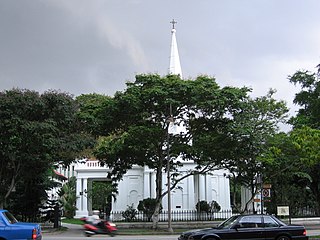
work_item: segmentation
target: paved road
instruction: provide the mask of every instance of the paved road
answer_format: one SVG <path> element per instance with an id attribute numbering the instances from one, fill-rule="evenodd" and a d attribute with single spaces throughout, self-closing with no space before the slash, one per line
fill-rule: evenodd
<path id="1" fill-rule="evenodd" d="M 68 230 L 63 232 L 49 232 L 51 233 L 45 232 L 43 234 L 43 240 L 92 240 L 111 239 L 111 237 L 107 235 L 99 235 L 93 236 L 89 238 L 85 237 L 83 233 L 82 226 L 80 225 L 67 224 L 65 225 L 64 223 L 64 226 L 68 227 Z M 131 236 L 127 235 L 126 236 L 118 235 L 112 239 L 117 240 L 148 240 L 155 239 L 172 240 L 176 240 L 178 239 L 178 235 L 135 235 Z M 315 226 L 317 227 L 308 228 L 307 226 L 307 235 L 310 236 L 320 235 L 320 226 Z"/>
<path id="2" fill-rule="evenodd" d="M 68 228 L 68 230 L 67 231 L 49 232 L 44 231 L 42 240 L 97 240 L 106 239 L 110 239 L 112 238 L 108 235 L 96 235 L 89 238 L 88 238 L 84 236 L 82 226 L 80 225 L 67 224 L 63 224 L 64 226 Z M 169 236 L 161 235 L 135 235 L 131 236 L 127 235 L 126 236 L 118 235 L 115 237 L 111 239 L 118 240 L 148 240 L 155 239 L 172 240 L 176 240 L 178 239 L 178 235 L 167 235 Z"/>
<path id="3" fill-rule="evenodd" d="M 86 237 L 82 235 L 83 236 L 74 236 L 54 235 L 43 235 L 43 240 L 93 240 L 110 239 L 112 238 L 108 236 L 105 236 L 101 235 L 99 236 L 93 236 L 89 238 Z M 140 236 L 142 235 L 136 236 L 138 235 L 132 236 L 121 236 L 119 235 L 111 239 L 117 240 L 154 240 L 152 239 L 159 240 L 161 239 L 166 240 L 177 240 L 178 238 L 178 236 L 171 235 L 169 236 L 158 235 L 154 236 L 149 235 L 147 236 Z"/>

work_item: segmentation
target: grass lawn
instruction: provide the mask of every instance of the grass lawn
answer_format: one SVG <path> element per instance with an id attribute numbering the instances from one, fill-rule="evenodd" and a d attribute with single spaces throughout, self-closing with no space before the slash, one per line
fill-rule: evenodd
<path id="1" fill-rule="evenodd" d="M 84 224 L 82 223 L 84 222 L 79 219 L 69 219 L 65 218 L 65 219 L 60 220 L 64 223 L 76 224 L 80 225 Z"/>

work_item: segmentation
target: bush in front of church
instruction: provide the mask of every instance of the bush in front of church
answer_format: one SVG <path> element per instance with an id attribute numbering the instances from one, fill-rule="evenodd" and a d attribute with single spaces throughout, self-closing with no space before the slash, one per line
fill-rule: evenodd
<path id="1" fill-rule="evenodd" d="M 138 214 L 137 210 L 134 208 L 133 204 L 129 206 L 130 205 L 128 205 L 126 210 L 122 212 L 122 217 L 128 222 L 130 222 L 134 220 L 135 218 L 136 220 L 136 215 Z"/>
<path id="2" fill-rule="evenodd" d="M 197 212 L 204 212 L 208 214 L 209 213 L 215 212 L 219 212 L 221 210 L 221 206 L 214 200 L 209 203 L 207 201 L 203 200 L 201 201 L 200 201 L 196 204 L 196 208 Z"/>
<path id="3" fill-rule="evenodd" d="M 145 216 L 147 219 L 147 221 L 151 221 L 152 216 L 155 210 L 156 204 L 156 199 L 152 198 L 145 198 L 147 199 L 140 200 L 137 209 L 142 212 L 143 212 Z M 160 206 L 160 213 L 162 209 L 162 206 Z"/>

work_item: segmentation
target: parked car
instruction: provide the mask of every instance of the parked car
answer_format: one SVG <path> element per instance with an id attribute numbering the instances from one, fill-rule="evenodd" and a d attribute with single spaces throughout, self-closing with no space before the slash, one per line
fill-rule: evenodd
<path id="1" fill-rule="evenodd" d="M 306 230 L 304 226 L 296 225 L 288 225 L 284 223 L 280 220 L 274 216 L 270 215 L 260 215 L 255 214 L 251 215 L 241 215 L 233 216 L 228 219 L 220 224 L 216 227 L 203 229 L 193 230 L 182 233 L 178 240 L 195 240 L 199 239 L 204 240 L 215 240 L 234 239 L 277 240 L 289 240 L 293 239 L 306 240 L 309 238 L 306 235 Z"/>
<path id="2" fill-rule="evenodd" d="M 3 240 L 41 240 L 42 238 L 42 233 L 40 225 L 36 223 L 32 223 L 18 222 L 14 216 L 9 212 L 6 210 L 0 209 L 0 239 Z"/>

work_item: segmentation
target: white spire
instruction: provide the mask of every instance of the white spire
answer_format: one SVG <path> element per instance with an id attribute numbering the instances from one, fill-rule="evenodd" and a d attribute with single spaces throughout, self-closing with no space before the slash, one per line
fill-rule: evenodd
<path id="1" fill-rule="evenodd" d="M 179 56 L 177 44 L 176 37 L 175 33 L 176 33 L 175 27 L 174 26 L 177 22 L 173 20 L 169 23 L 172 23 L 173 27 L 171 31 L 172 38 L 171 43 L 171 50 L 170 61 L 169 74 L 180 75 L 181 79 L 182 77 L 182 73 Z"/>

